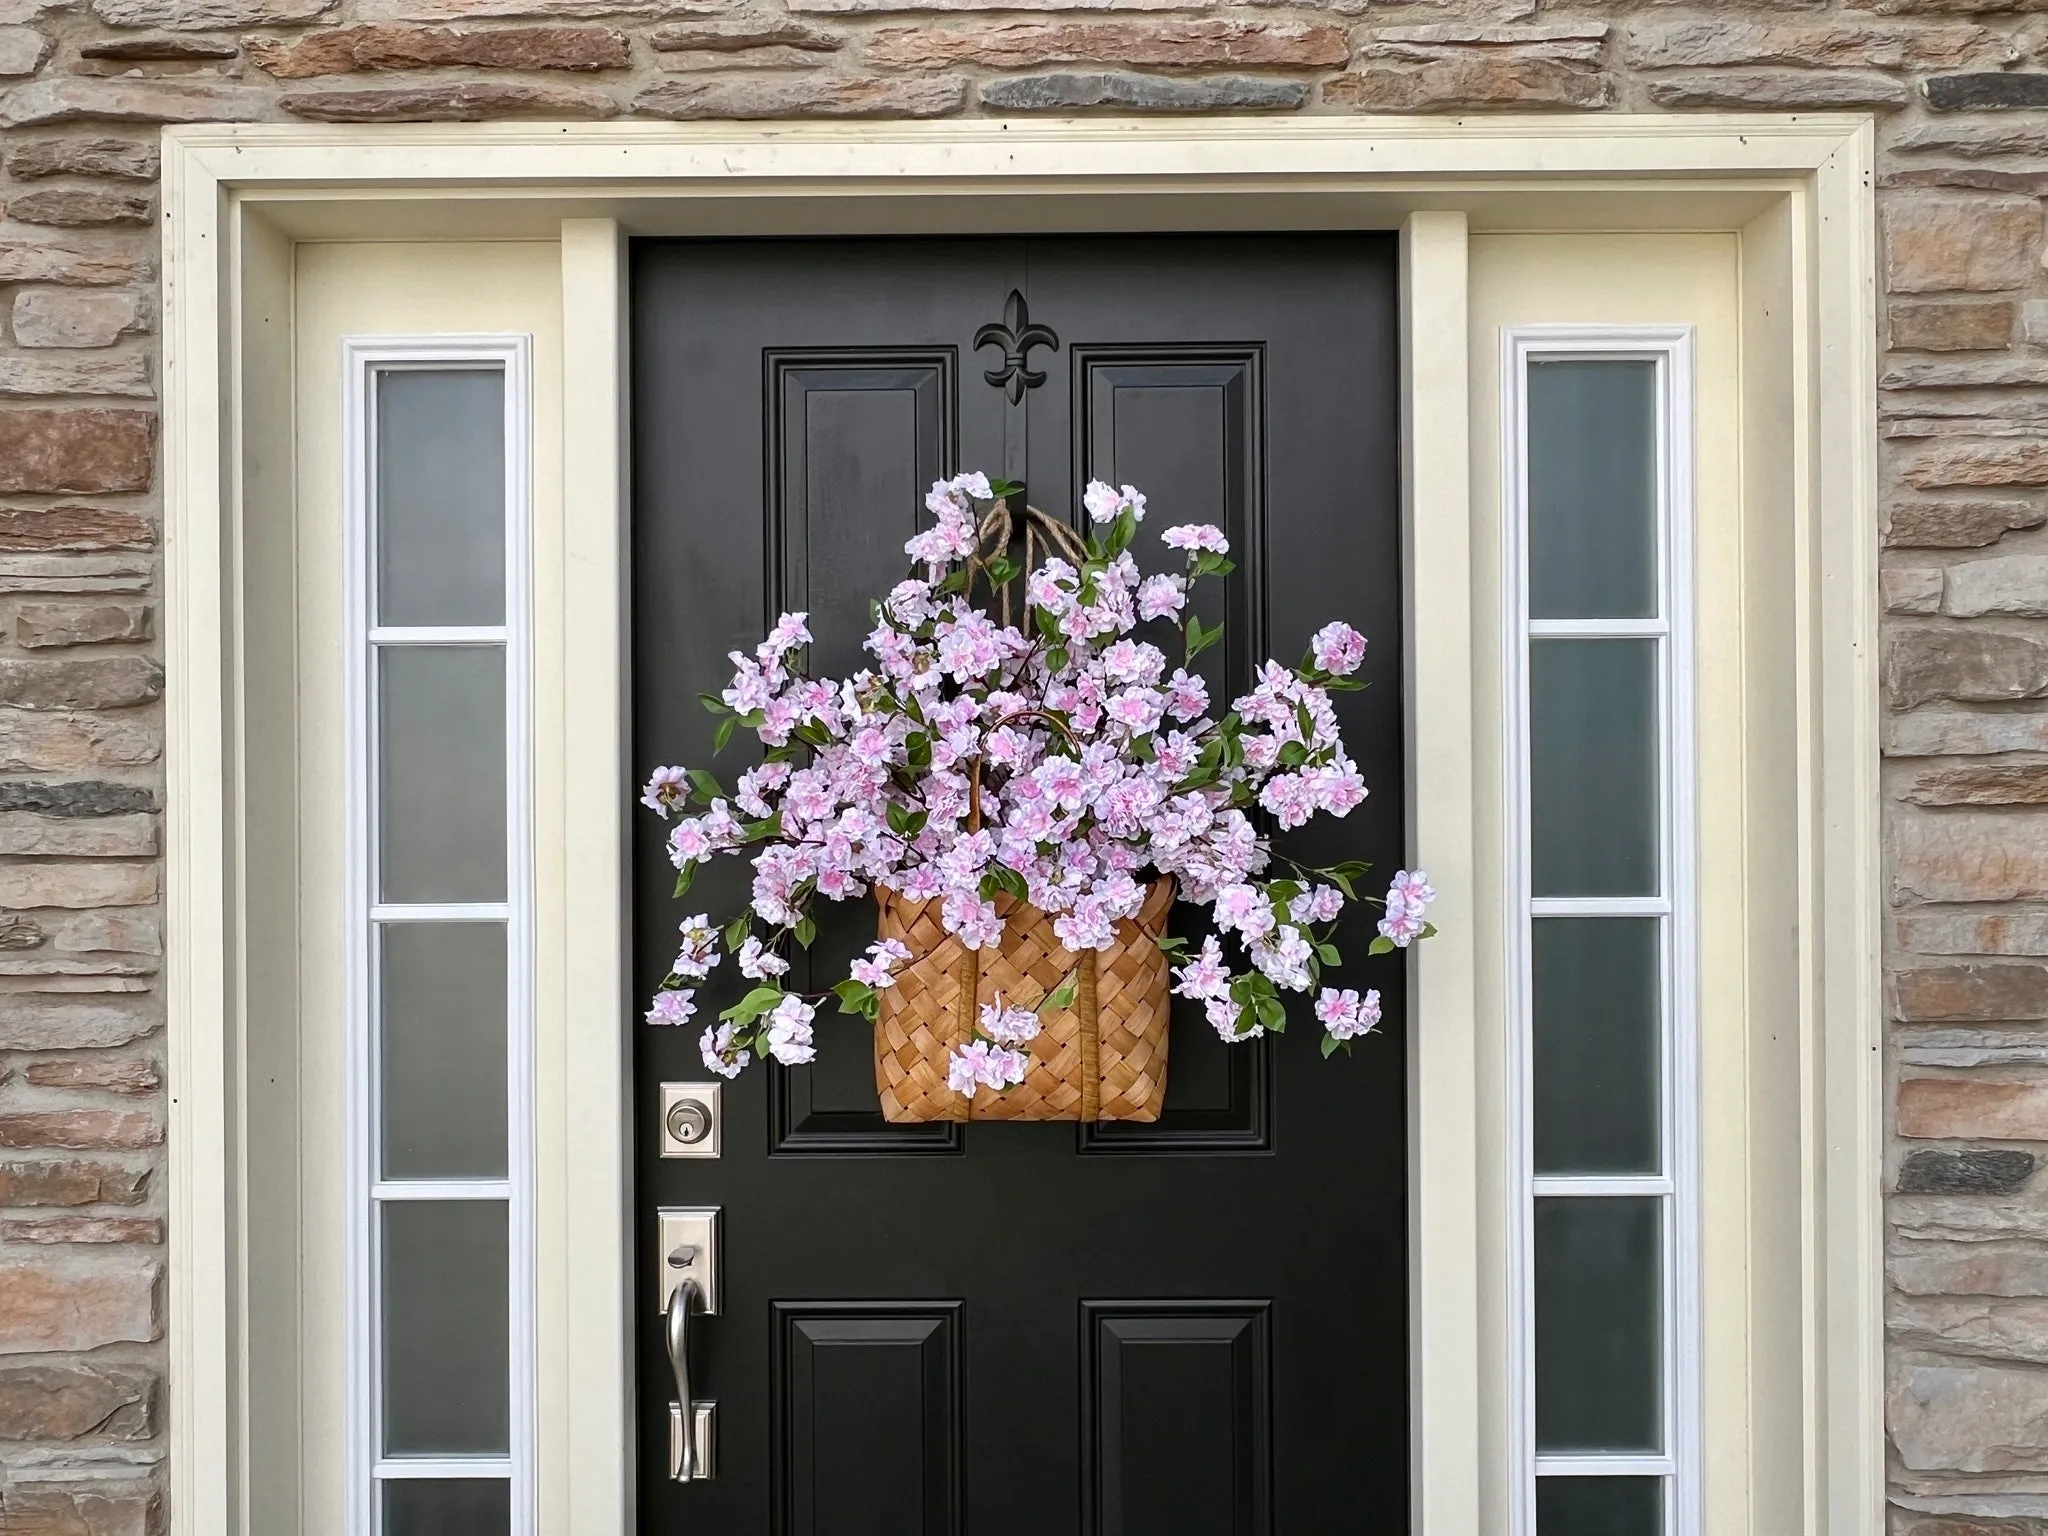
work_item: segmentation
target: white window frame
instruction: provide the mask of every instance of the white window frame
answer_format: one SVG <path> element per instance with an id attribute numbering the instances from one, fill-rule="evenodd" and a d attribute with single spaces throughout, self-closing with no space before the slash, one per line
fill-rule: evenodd
<path id="1" fill-rule="evenodd" d="M 353 1536 L 378 1536 L 382 1483 L 405 1478 L 478 1478 L 510 1482 L 511 1536 L 534 1530 L 535 1456 L 534 878 L 531 697 L 532 343 L 528 335 L 350 336 L 342 340 L 345 809 L 346 1237 L 346 1530 Z M 375 900 L 376 760 L 375 651 L 383 644 L 501 645 L 506 659 L 506 901 L 497 903 L 381 903 Z M 503 921 L 507 927 L 507 1175 L 504 1180 L 382 1180 L 378 1178 L 377 923 L 397 921 Z M 496 626 L 379 626 L 373 620 L 377 379 L 384 373 L 428 369 L 499 371 L 504 376 L 505 622 Z M 505 1200 L 508 1209 L 509 1455 L 502 1457 L 386 1458 L 381 1454 L 381 1264 L 378 1207 L 394 1200 Z"/>
<path id="2" fill-rule="evenodd" d="M 1504 713 L 1505 974 L 1511 1016 L 1507 1025 L 1507 1143 L 1512 1164 L 1507 1239 L 1513 1285 L 1509 1345 L 1512 1536 L 1537 1536 L 1535 1491 L 1540 1476 L 1646 1475 L 1668 1478 L 1663 1536 L 1699 1536 L 1701 1453 L 1698 952 L 1694 625 L 1694 343 L 1692 326 L 1531 325 L 1503 327 L 1501 338 L 1503 678 L 1510 706 Z M 1535 897 L 1530 855 L 1530 641 L 1546 638 L 1645 638 L 1658 642 L 1659 875 L 1664 894 L 1650 897 Z M 1534 1172 L 1532 922 L 1542 916 L 1658 917 L 1661 929 L 1660 1174 L 1623 1176 L 1539 1176 Z M 1528 616 L 1529 530 L 1528 377 L 1538 360 L 1646 361 L 1656 365 L 1656 618 L 1534 619 Z M 1535 1443 L 1534 1204 L 1539 1197 L 1659 1196 L 1662 1329 L 1660 1371 L 1663 1455 L 1576 1455 L 1538 1454 Z"/>

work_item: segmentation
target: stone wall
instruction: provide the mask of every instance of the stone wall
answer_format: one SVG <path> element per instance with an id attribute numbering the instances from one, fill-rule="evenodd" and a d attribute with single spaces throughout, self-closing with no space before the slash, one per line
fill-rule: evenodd
<path id="1" fill-rule="evenodd" d="M 1755 0 L 1743 6 L 1588 0 L 1330 0 L 1236 6 L 1186 0 L 562 0 L 0 0 L 0 964 L 0 1528 L 14 1536 L 145 1536 L 160 1524 L 163 1120 L 158 843 L 162 677 L 152 638 L 157 599 L 155 125 L 179 121 L 925 117 L 1074 111 L 1303 113 L 1844 108 L 1878 114 L 1883 225 L 1887 793 L 1895 1120 L 1889 1255 L 1894 1536 L 2048 1536 L 2048 1182 L 2036 1169 L 2048 1131 L 2048 703 L 2048 308 L 2040 196 L 2048 187 L 2048 0 Z"/>

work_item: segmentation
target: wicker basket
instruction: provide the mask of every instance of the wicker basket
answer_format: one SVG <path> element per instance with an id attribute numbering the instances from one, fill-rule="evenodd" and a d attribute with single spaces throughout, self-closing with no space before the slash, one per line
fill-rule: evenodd
<path id="1" fill-rule="evenodd" d="M 911 952 L 894 985 L 882 991 L 875 1035 L 876 1079 L 883 1113 L 890 1122 L 989 1120 L 1067 1121 L 1156 1120 L 1165 1094 L 1170 1006 L 1168 961 L 1157 945 L 1173 901 L 1172 881 L 1155 882 L 1136 918 L 1120 923 L 1113 948 L 1073 955 L 1058 942 L 1049 916 L 1004 894 L 994 898 L 1007 926 L 998 951 L 971 951 L 941 927 L 938 901 L 911 902 L 879 889 L 879 937 L 901 941 Z M 1074 1005 L 1044 1016 L 1025 1081 L 1000 1093 L 979 1089 L 971 1099 L 946 1086 L 949 1049 L 969 1042 L 979 1005 L 1001 996 L 1018 1007 L 1035 1007 L 1079 961 Z"/>

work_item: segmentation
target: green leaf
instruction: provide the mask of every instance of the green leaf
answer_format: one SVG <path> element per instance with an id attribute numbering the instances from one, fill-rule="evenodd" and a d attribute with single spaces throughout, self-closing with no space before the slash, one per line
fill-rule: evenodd
<path id="1" fill-rule="evenodd" d="M 699 768 L 687 769 L 687 776 L 697 798 L 707 804 L 716 799 L 725 797 L 725 792 L 716 777 L 706 770 Z"/>
<path id="2" fill-rule="evenodd" d="M 1287 767 L 1296 767 L 1302 765 L 1308 758 L 1308 749 L 1300 741 L 1290 741 L 1283 744 L 1278 755 L 1278 760 L 1281 765 Z"/>
<path id="3" fill-rule="evenodd" d="M 1203 551 L 1198 554 L 1192 569 L 1193 577 L 1198 578 L 1208 575 L 1227 575 L 1235 570 L 1235 563 L 1226 557 L 1211 551 Z"/>
<path id="4" fill-rule="evenodd" d="M 726 926 L 723 934 L 726 950 L 736 952 L 743 945 L 751 930 L 751 912 L 743 912 Z"/>
<path id="5" fill-rule="evenodd" d="M 842 1014 L 865 1015 L 868 1003 L 873 1000 L 874 992 L 873 987 L 848 977 L 835 984 L 831 991 L 838 997 Z"/>
<path id="6" fill-rule="evenodd" d="M 909 832 L 910 813 L 908 808 L 896 802 L 889 802 L 886 807 L 886 817 L 891 830 L 901 835 Z"/>
<path id="7" fill-rule="evenodd" d="M 753 989 L 732 1006 L 719 1014 L 720 1019 L 741 1023 L 749 1022 L 778 1004 L 784 994 L 779 988 L 771 986 L 761 986 Z"/>
<path id="8" fill-rule="evenodd" d="M 1325 1033 L 1321 1043 L 1321 1053 L 1324 1059 L 1328 1059 L 1341 1047 L 1347 1046 L 1348 1042 L 1340 1042 L 1335 1036 Z"/>
<path id="9" fill-rule="evenodd" d="M 1368 953 L 1375 956 L 1389 953 L 1396 947 L 1391 939 L 1382 934 L 1374 938 L 1370 943 Z"/>
<path id="10" fill-rule="evenodd" d="M 1206 630 L 1201 630 L 1198 620 L 1191 620 L 1190 625 L 1191 634 L 1187 651 L 1187 659 L 1191 660 L 1218 642 L 1222 637 L 1224 626 L 1221 621 Z M 1199 631 L 1198 635 L 1192 632 Z"/>
<path id="11" fill-rule="evenodd" d="M 1256 1009 L 1259 1022 L 1272 1032 L 1284 1032 L 1287 1021 L 1284 1005 L 1275 997 L 1264 997 L 1257 1000 Z"/>
<path id="12" fill-rule="evenodd" d="M 1138 520 L 1132 511 L 1125 511 L 1119 515 L 1112 526 L 1106 547 L 1109 556 L 1113 558 L 1127 549 L 1135 535 Z"/>
<path id="13" fill-rule="evenodd" d="M 1342 964 L 1341 952 L 1332 944 L 1324 942 L 1316 944 L 1315 949 L 1318 958 L 1323 964 L 1331 966 L 1338 966 Z"/>
<path id="14" fill-rule="evenodd" d="M 988 561 L 984 568 L 988 580 L 992 587 L 999 588 L 1014 579 L 1018 571 L 1017 565 L 1006 556 L 998 555 Z"/>
<path id="15" fill-rule="evenodd" d="M 1069 971 L 1065 978 L 1059 984 L 1042 1002 L 1038 1011 L 1042 1012 L 1048 1009 L 1056 1011 L 1070 1007 L 1075 1000 L 1078 984 L 1078 966 Z"/>
<path id="16" fill-rule="evenodd" d="M 679 899 L 687 893 L 693 881 L 698 866 L 695 860 L 684 864 L 678 872 L 673 891 L 673 897 Z"/>
<path id="17" fill-rule="evenodd" d="M 1048 640 L 1056 640 L 1059 636 L 1058 621 L 1052 612 L 1044 608 L 1033 606 L 1032 611 L 1034 624 L 1040 636 Z"/>
<path id="18" fill-rule="evenodd" d="M 1283 905 L 1290 902 L 1303 891 L 1300 882 L 1289 879 L 1280 879 L 1267 882 L 1265 889 L 1268 900 L 1276 905 Z"/>
<path id="19" fill-rule="evenodd" d="M 956 595 L 966 591 L 969 581 L 969 572 L 963 568 L 948 575 L 940 584 L 937 590 L 940 595 Z"/>
<path id="20" fill-rule="evenodd" d="M 730 707 L 725 704 L 721 698 L 714 694 L 707 692 L 698 695 L 701 704 L 707 711 L 715 716 L 724 716 L 732 713 Z"/>
<path id="21" fill-rule="evenodd" d="M 743 830 L 748 841 L 757 840 L 777 834 L 780 829 L 780 809 L 763 820 L 744 823 Z"/>
<path id="22" fill-rule="evenodd" d="M 905 737 L 905 747 L 907 764 L 914 769 L 928 768 L 931 760 L 931 740 L 929 734 L 921 732 L 914 732 Z"/>
<path id="23" fill-rule="evenodd" d="M 816 934 L 816 923 L 807 915 L 800 917 L 793 930 L 794 936 L 799 944 L 808 950 Z"/>
<path id="24" fill-rule="evenodd" d="M 1332 870 L 1325 870 L 1320 872 L 1324 874 L 1350 899 L 1356 899 L 1356 894 L 1349 876 Z"/>
<path id="25" fill-rule="evenodd" d="M 1361 861 L 1344 861 L 1324 869 L 1319 872 L 1329 875 L 1341 874 L 1356 878 L 1368 873 L 1372 864 Z"/>
<path id="26" fill-rule="evenodd" d="M 1024 489 L 1023 483 L 1007 480 L 991 480 L 990 485 L 991 496 L 998 499 L 1016 494 Z"/>
<path id="27" fill-rule="evenodd" d="M 1436 936 L 1437 931 L 1432 923 L 1426 922 L 1418 937 L 1421 939 L 1427 939 Z"/>
<path id="28" fill-rule="evenodd" d="M 722 751 L 730 740 L 737 722 L 736 717 L 728 715 L 720 721 L 714 736 L 714 755 Z"/>
<path id="29" fill-rule="evenodd" d="M 1069 654 L 1065 645 L 1050 647 L 1046 654 L 1047 669 L 1056 673 L 1064 670 L 1068 664 Z"/>
<path id="30" fill-rule="evenodd" d="M 1188 939 L 1182 936 L 1167 936 L 1156 940 L 1156 946 L 1162 953 L 1170 955 L 1182 953 L 1188 948 Z"/>

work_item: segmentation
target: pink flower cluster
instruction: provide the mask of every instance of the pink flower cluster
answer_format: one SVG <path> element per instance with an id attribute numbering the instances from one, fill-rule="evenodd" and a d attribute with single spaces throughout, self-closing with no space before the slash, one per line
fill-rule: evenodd
<path id="1" fill-rule="evenodd" d="M 1177 970 L 1176 992 L 1199 1000 L 1224 1038 L 1244 1039 L 1285 1024 L 1277 991 L 1309 992 L 1336 957 L 1330 941 L 1363 865 L 1282 869 L 1253 816 L 1291 830 L 1318 814 L 1346 816 L 1368 793 L 1342 739 L 1331 694 L 1354 687 L 1367 642 L 1347 624 L 1324 625 L 1294 669 L 1269 661 L 1219 721 L 1194 659 L 1221 635 L 1185 612 L 1194 582 L 1230 571 L 1228 539 L 1213 525 L 1168 527 L 1159 542 L 1184 556 L 1183 570 L 1145 576 L 1129 550 L 1147 504 L 1135 487 L 1090 483 L 1081 499 L 1093 524 L 1083 562 L 1054 557 L 1026 573 L 983 555 L 976 504 L 1006 492 L 977 473 L 936 483 L 926 501 L 935 521 L 904 545 L 924 573 L 898 583 L 881 602 L 865 647 L 874 665 L 840 681 L 805 676 L 798 657 L 811 638 L 805 614 L 784 614 L 752 655 L 732 652 L 733 677 L 716 702 L 721 742 L 737 726 L 757 735 L 764 756 L 728 787 L 705 769 L 656 768 L 641 801 L 674 823 L 667 840 L 680 894 L 707 858 L 744 851 L 752 863 L 751 906 L 722 934 L 741 974 L 758 985 L 703 1032 L 703 1053 L 712 1070 L 734 1075 L 757 1053 L 792 1065 L 813 1059 L 813 1004 L 783 988 L 789 943 L 808 944 L 811 901 L 857 899 L 879 885 L 911 901 L 937 901 L 943 928 L 976 950 L 1000 944 L 1005 928 L 995 898 L 1006 893 L 1047 913 L 1068 950 L 1108 949 L 1158 877 L 1174 878 L 1183 899 L 1212 908 L 1215 931 Z M 949 1082 L 963 1094 L 1022 1081 L 1038 1013 L 1000 1000 L 982 1010 L 977 1039 L 950 1062 Z M 695 1014 L 694 990 L 719 962 L 719 936 L 702 913 L 684 923 L 677 961 L 646 1015 L 651 1023 L 684 1024 Z M 845 1012 L 869 1015 L 909 953 L 883 940 L 833 990 Z M 1388 895 L 1376 951 L 1425 935 L 1429 886 L 1404 870 Z M 1379 1018 L 1378 996 L 1324 988 L 1315 1009 L 1333 1043 L 1363 1035 Z M 1023 622 L 1001 626 L 973 601 L 973 581 L 1023 585 Z M 1239 972 L 1225 959 L 1225 937 L 1243 957 Z"/>

